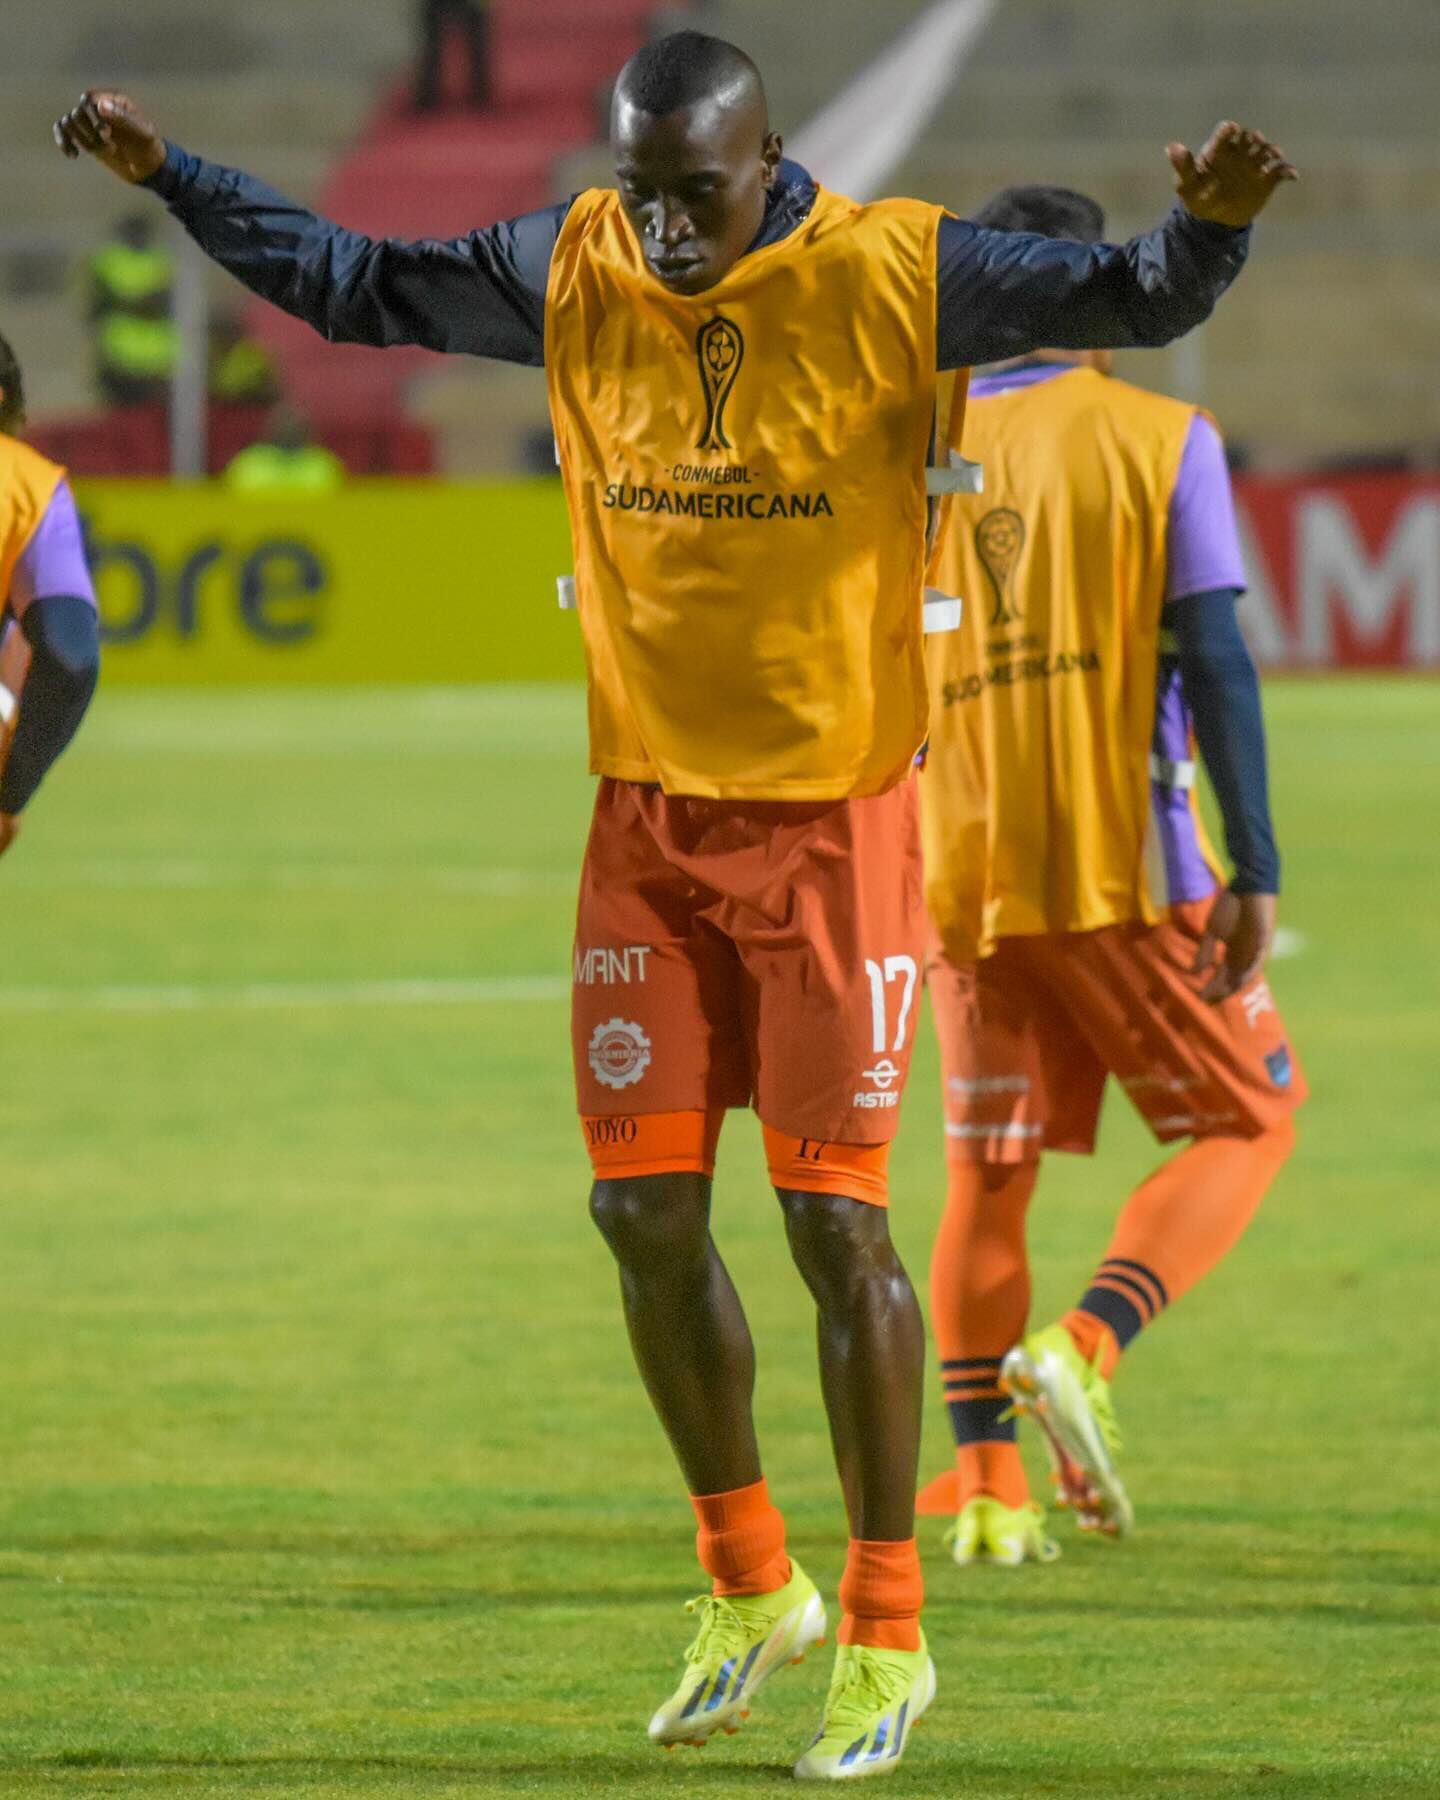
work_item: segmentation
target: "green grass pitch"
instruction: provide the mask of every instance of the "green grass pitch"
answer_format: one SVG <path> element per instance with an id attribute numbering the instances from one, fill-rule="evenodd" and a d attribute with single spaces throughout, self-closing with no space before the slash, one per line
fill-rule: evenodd
<path id="1" fill-rule="evenodd" d="M 628 1361 L 607 1254 L 584 1214 L 588 1174 L 571 1113 L 564 995 L 573 886 L 589 803 L 578 693 L 500 689 L 474 692 L 106 694 L 1 870 L 0 1061 L 5 1076 L 0 1172 L 0 1795 L 746 1795 L 775 1789 L 813 1727 L 827 1659 L 779 1678 L 742 1736 L 666 1758 L 646 1746 L 642 1724 L 675 1677 L 697 1581 L 686 1500 Z M 1314 1087 L 1297 1157 L 1231 1262 L 1139 1344 L 1117 1385 L 1139 1532 L 1120 1549 L 1073 1540 L 1053 1570 L 956 1572 L 923 1522 L 940 1700 L 889 1792 L 987 1800 L 1418 1796 L 1440 1794 L 1440 1626 L 1436 1605 L 1437 1346 L 1440 712 L 1433 684 L 1375 680 L 1270 684 L 1269 701 L 1288 892 L 1283 916 L 1305 941 L 1273 978 Z M 758 1404 L 769 1473 L 805 1562 L 833 1596 L 845 1534 L 818 1396 L 809 1308 L 786 1260 L 751 1118 L 736 1116 L 723 1143 L 716 1230 L 749 1306 L 762 1360 Z M 1121 1197 L 1156 1156 L 1115 1098 L 1098 1158 L 1054 1165 L 1035 1204 L 1038 1313 L 1078 1293 Z M 896 1235 L 919 1277 L 943 1186 L 937 1083 L 927 1024 L 894 1171 Z M 927 1474 L 948 1455 L 934 1388 L 927 1398 Z M 458 983 L 406 993 L 374 983 Z"/>

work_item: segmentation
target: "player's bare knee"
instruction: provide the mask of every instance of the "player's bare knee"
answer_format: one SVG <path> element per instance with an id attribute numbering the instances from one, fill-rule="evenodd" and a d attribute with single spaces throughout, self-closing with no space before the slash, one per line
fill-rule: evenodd
<path id="1" fill-rule="evenodd" d="M 683 1172 L 596 1180 L 591 1190 L 590 1215 L 617 1259 L 623 1265 L 682 1261 L 703 1251 L 708 1239 L 710 1179 L 697 1173 Z"/>
<path id="2" fill-rule="evenodd" d="M 778 1190 L 793 1260 L 812 1292 L 817 1298 L 850 1293 L 857 1287 L 877 1281 L 888 1282 L 904 1274 L 889 1235 L 886 1209 L 844 1196 L 793 1190 Z"/>

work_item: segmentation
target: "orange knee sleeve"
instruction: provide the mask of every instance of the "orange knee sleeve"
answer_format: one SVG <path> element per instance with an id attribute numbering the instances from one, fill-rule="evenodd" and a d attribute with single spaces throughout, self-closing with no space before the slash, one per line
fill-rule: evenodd
<path id="1" fill-rule="evenodd" d="M 600 1180 L 680 1172 L 713 1174 L 717 1142 L 725 1113 L 719 1109 L 647 1114 L 583 1117 L 581 1122 L 595 1177 Z"/>
<path id="2" fill-rule="evenodd" d="M 866 1145 L 838 1143 L 789 1135 L 766 1126 L 762 1129 L 771 1182 L 777 1189 L 839 1195 L 882 1207 L 888 1204 L 888 1171 L 889 1143 Z"/>

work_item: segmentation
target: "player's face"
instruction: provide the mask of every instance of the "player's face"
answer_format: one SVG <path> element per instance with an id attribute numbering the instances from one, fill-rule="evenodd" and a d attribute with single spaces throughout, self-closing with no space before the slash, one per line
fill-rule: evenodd
<path id="1" fill-rule="evenodd" d="M 749 247 L 763 220 L 766 193 L 773 181 L 781 154 L 780 138 L 767 131 L 761 108 L 705 102 L 660 118 L 622 101 L 617 102 L 612 133 L 618 190 L 651 272 L 671 291 L 688 295 L 703 292 L 721 279 Z"/>

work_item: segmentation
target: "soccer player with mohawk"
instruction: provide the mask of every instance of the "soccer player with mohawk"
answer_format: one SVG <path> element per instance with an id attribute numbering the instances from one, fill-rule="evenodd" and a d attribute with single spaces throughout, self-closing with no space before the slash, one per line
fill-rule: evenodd
<path id="1" fill-rule="evenodd" d="M 373 241 L 316 218 L 240 173 L 209 164 L 166 142 L 124 95 L 91 91 L 56 127 L 58 142 L 156 190 L 205 250 L 254 289 L 338 340 L 405 344 L 545 365 L 575 545 L 577 597 L 590 677 L 591 768 L 601 778 L 581 882 L 573 1021 L 578 1098 L 594 1173 L 590 1210 L 616 1257 L 634 1356 L 693 1499 L 701 1563 L 712 1580 L 678 1686 L 650 1720 L 655 1743 L 699 1743 L 736 1726 L 769 1676 L 822 1639 L 826 1613 L 813 1582 L 787 1554 L 783 1516 L 767 1492 L 752 1417 L 755 1354 L 740 1303 L 710 1235 L 711 1176 L 725 1109 L 754 1104 L 792 1255 L 817 1305 L 822 1384 L 850 1527 L 835 1670 L 818 1735 L 795 1767 L 801 1778 L 844 1779 L 893 1770 L 934 1692 L 913 1523 L 924 1339 L 915 1295 L 888 1237 L 886 1163 L 910 1056 L 924 937 L 913 760 L 928 730 L 922 615 L 935 371 L 1057 345 L 1163 343 L 1201 321 L 1243 264 L 1249 223 L 1290 169 L 1265 141 L 1222 126 L 1198 155 L 1171 146 L 1181 202 L 1160 227 L 1122 248 L 985 232 L 912 200 L 856 206 L 783 159 L 755 64 L 730 43 L 684 31 L 641 50 L 619 74 L 611 119 L 617 186 L 450 242 Z"/>

